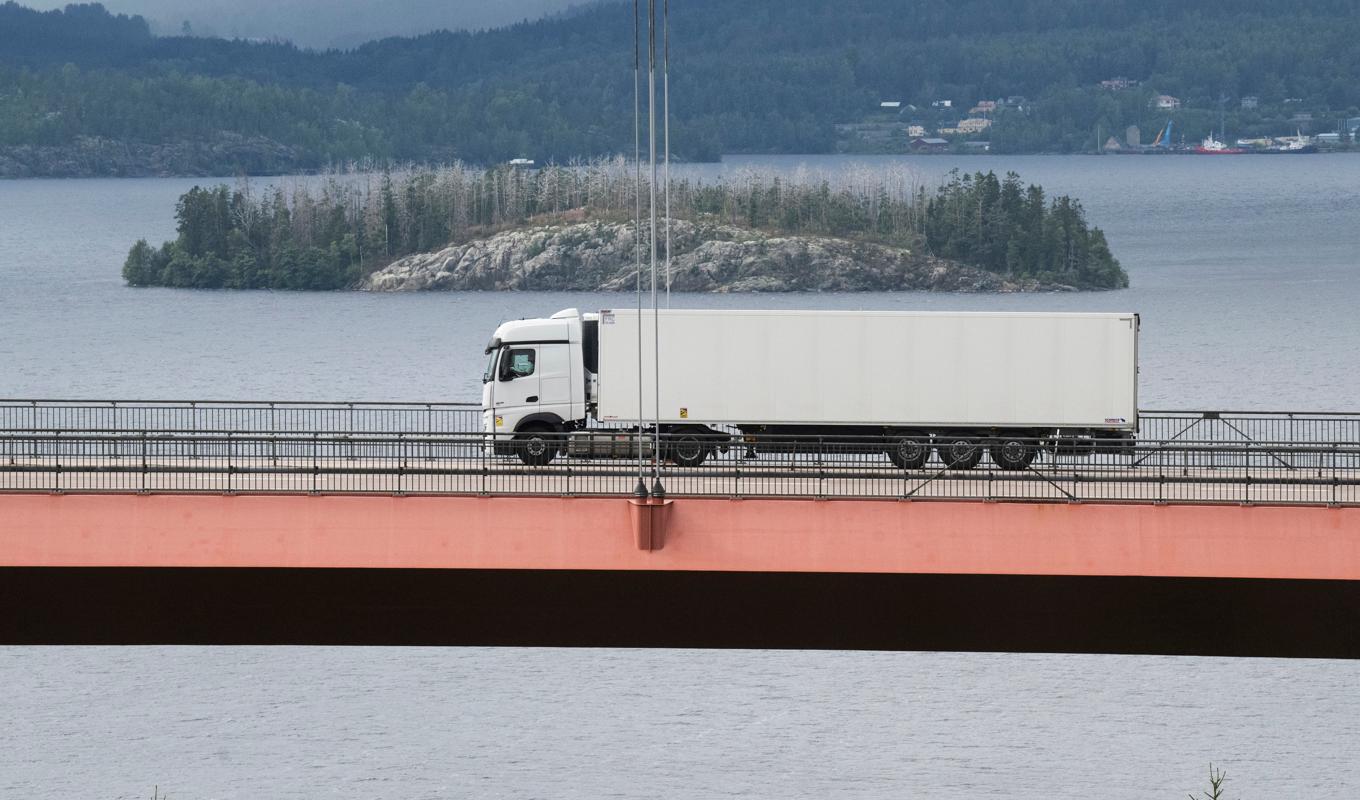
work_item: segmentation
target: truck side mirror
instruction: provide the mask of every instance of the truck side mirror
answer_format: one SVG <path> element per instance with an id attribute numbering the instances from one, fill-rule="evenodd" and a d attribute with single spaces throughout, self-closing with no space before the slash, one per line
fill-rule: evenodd
<path id="1" fill-rule="evenodd" d="M 508 348 L 503 348 L 498 359 L 498 381 L 505 382 L 512 380 L 515 376 L 511 366 L 511 360 Z"/>

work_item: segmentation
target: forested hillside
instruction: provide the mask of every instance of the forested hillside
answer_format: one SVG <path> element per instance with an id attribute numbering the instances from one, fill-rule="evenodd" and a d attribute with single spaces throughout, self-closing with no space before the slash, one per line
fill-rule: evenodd
<path id="1" fill-rule="evenodd" d="M 835 124 L 864 118 L 882 99 L 923 106 L 945 99 L 964 109 L 981 99 L 1023 95 L 1027 110 L 997 115 L 991 138 L 997 151 L 1072 150 L 1088 147 L 1097 129 L 1117 130 L 1128 124 L 1154 125 L 1165 116 L 1146 107 L 1150 92 L 1176 95 L 1185 105 L 1183 130 L 1194 137 L 1216 121 L 1220 101 L 1234 110 L 1228 124 L 1247 130 L 1285 107 L 1323 117 L 1353 115 L 1360 103 L 1360 14 L 1352 0 L 1238 0 L 1232 3 L 1105 0 L 846 0 L 832 4 L 819 0 L 678 0 L 671 4 L 673 144 L 679 156 L 699 160 L 727 152 L 827 152 L 835 146 Z M 557 161 L 631 150 L 632 5 L 606 1 L 569 14 L 486 32 L 447 32 L 378 41 L 347 51 L 308 52 L 288 44 L 152 35 L 144 19 L 111 15 L 95 4 L 40 14 L 10 2 L 0 6 L 0 146 L 61 147 L 87 137 L 150 144 L 212 138 L 225 133 L 266 139 L 290 149 L 300 167 L 356 158 L 493 162 L 519 156 Z M 1097 83 L 1119 75 L 1140 82 L 1135 92 L 1102 91 Z M 1237 112 L 1239 97 L 1259 96 L 1260 110 Z"/>

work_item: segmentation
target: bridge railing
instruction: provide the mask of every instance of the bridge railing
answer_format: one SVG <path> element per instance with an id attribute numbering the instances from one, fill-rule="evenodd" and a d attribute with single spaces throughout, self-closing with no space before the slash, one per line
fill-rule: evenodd
<path id="1" fill-rule="evenodd" d="M 57 431 L 70 432 L 123 431 L 210 432 L 221 431 L 283 433 L 411 433 L 438 434 L 480 431 L 481 407 L 476 403 L 316 402 L 264 401 L 190 401 L 0 400 L 0 431 Z"/>
<path id="2" fill-rule="evenodd" d="M 57 492 L 339 493 L 628 496 L 657 477 L 672 497 L 769 497 L 973 500 L 1360 505 L 1360 443 L 1194 439 L 1182 434 L 1124 444 L 1015 439 L 1014 446 L 1031 450 L 1031 463 L 1006 470 L 986 446 L 947 465 L 931 447 L 904 466 L 887 455 L 900 442 L 870 437 L 719 439 L 699 443 L 710 451 L 703 465 L 685 466 L 676 463 L 696 442 L 675 436 L 660 437 L 662 462 L 653 465 L 651 440 L 644 443 L 639 464 L 635 435 L 606 435 L 617 458 L 586 457 L 582 448 L 566 447 L 546 466 L 528 466 L 517 454 L 526 442 L 471 433 L 279 433 L 271 431 L 149 431 L 92 433 L 0 432 L 0 492 Z"/>
<path id="3" fill-rule="evenodd" d="M 380 402 L 210 401 L 133 400 L 129 401 L 0 399 L 0 431 L 85 432 L 122 432 L 126 431 L 280 433 L 394 433 L 435 435 L 479 432 L 482 428 L 481 408 L 477 403 L 434 402 L 418 403 Z M 1139 438 L 1157 441 L 1272 442 L 1321 442 L 1360 443 L 1360 412 L 1221 411 L 1145 410 L 1140 412 Z"/>

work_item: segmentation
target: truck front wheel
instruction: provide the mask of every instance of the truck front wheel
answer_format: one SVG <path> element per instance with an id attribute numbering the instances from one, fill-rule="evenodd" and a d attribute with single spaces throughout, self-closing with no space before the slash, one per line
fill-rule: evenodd
<path id="1" fill-rule="evenodd" d="M 556 431 L 546 426 L 534 425 L 527 427 L 515 436 L 515 452 L 523 463 L 529 466 L 544 466 L 549 464 L 557 455 L 561 445 L 560 438 Z"/>

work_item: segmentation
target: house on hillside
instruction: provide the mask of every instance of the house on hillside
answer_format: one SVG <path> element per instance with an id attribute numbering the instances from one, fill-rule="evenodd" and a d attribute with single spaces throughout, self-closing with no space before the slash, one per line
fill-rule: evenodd
<path id="1" fill-rule="evenodd" d="M 919 137 L 911 140 L 911 149 L 915 152 L 929 153 L 934 152 L 946 152 L 949 147 L 949 143 L 946 139 L 930 137 Z"/>
<path id="2" fill-rule="evenodd" d="M 907 136 L 911 139 L 921 138 L 926 136 L 926 129 L 923 125 L 917 124 L 909 124 L 906 130 Z"/>
<path id="3" fill-rule="evenodd" d="M 990 119 L 976 117 L 960 120 L 956 128 L 957 132 L 963 134 L 975 134 L 987 129 L 991 126 L 992 122 Z"/>
<path id="4" fill-rule="evenodd" d="M 1176 110 L 1181 108 L 1181 100 L 1173 96 L 1163 94 L 1159 94 L 1153 98 L 1150 105 L 1155 108 L 1161 110 Z"/>
<path id="5" fill-rule="evenodd" d="M 932 108 L 942 109 L 943 108 L 952 108 L 952 100 L 946 99 L 938 99 L 932 102 Z"/>
<path id="6" fill-rule="evenodd" d="M 994 113 L 997 107 L 997 102 L 992 100 L 981 100 L 973 107 L 968 112 L 970 116 L 985 116 Z"/>

